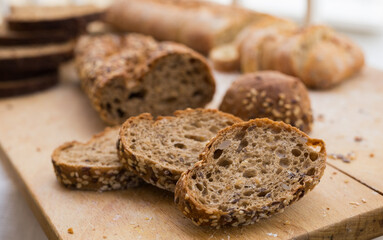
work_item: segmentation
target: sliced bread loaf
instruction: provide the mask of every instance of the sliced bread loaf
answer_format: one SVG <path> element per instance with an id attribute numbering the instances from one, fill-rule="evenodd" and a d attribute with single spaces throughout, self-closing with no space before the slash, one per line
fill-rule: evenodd
<path id="1" fill-rule="evenodd" d="M 194 167 L 183 173 L 176 186 L 175 193 L 175 202 L 180 210 L 197 225 L 207 225 L 218 228 L 225 225 L 235 226 L 252 224 L 260 219 L 269 217 L 275 213 L 283 211 L 285 207 L 300 199 L 318 184 L 325 168 L 326 154 L 324 142 L 321 140 L 309 138 L 306 134 L 293 127 L 282 122 L 277 122 L 264 118 L 236 124 L 221 131 L 208 144 L 200 156 L 201 161 L 197 162 Z"/>
<path id="2" fill-rule="evenodd" d="M 5 20 L 9 28 L 10 29 L 16 31 L 57 31 L 59 30 L 64 31 L 69 35 L 75 36 L 84 31 L 87 24 L 92 21 L 99 20 L 105 10 L 92 5 L 69 5 L 67 6 L 12 6 L 10 13 Z"/>
<path id="3" fill-rule="evenodd" d="M 158 117 L 155 121 L 149 113 L 142 114 L 136 117 L 129 118 L 121 127 L 119 147 L 119 156 L 122 162 L 127 169 L 134 172 L 141 177 L 147 182 L 159 187 L 170 191 L 174 191 L 175 185 L 181 174 L 183 172 L 190 168 L 198 161 L 198 157 L 207 142 L 221 129 L 241 121 L 240 119 L 233 116 L 216 110 L 198 109 L 188 109 L 186 110 L 176 111 L 172 117 Z"/>
<path id="4" fill-rule="evenodd" d="M 117 155 L 116 144 L 118 138 L 119 126 L 112 128 L 107 128 L 102 132 L 92 137 L 92 139 L 86 143 L 80 143 L 75 141 L 66 143 L 55 149 L 52 155 L 52 161 L 58 181 L 66 187 L 73 189 L 100 191 L 124 189 L 130 187 L 135 187 L 140 183 L 140 179 L 134 174 L 124 168 L 120 162 Z"/>
<path id="5" fill-rule="evenodd" d="M 59 78 L 57 69 L 41 73 L 37 75 L 33 75 L 33 76 L 15 80 L 0 79 L 0 97 L 9 97 L 24 94 L 31 93 L 47 89 L 54 86 L 59 82 Z M 1 78 L 1 71 L 0 76 Z"/>
<path id="6" fill-rule="evenodd" d="M 73 55 L 74 41 L 65 42 L 65 43 L 42 45 L 25 46 L 7 47 L 0 47 L 0 72 L 14 71 L 24 71 L 26 72 L 57 68 L 59 64 L 70 59 Z"/>
<path id="7" fill-rule="evenodd" d="M 176 110 L 188 108 L 204 107 L 212 99 L 215 89 L 215 82 L 208 65 L 201 55 L 182 45 L 168 42 L 157 43 L 153 38 L 137 34 L 119 35 L 108 34 L 99 36 L 85 36 L 81 38 L 76 48 L 76 63 L 82 83 L 83 88 L 92 102 L 94 107 L 99 113 L 101 118 L 107 123 L 111 125 L 123 123 L 127 118 L 148 112 L 155 116 L 172 114 Z"/>

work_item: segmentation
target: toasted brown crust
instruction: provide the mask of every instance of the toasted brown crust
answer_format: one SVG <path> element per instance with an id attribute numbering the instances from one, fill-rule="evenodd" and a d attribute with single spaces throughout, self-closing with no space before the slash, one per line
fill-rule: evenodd
<path id="1" fill-rule="evenodd" d="M 107 128 L 102 132 L 95 135 L 86 143 L 82 143 L 75 141 L 65 143 L 54 150 L 52 157 L 52 162 L 56 176 L 58 181 L 66 187 L 71 189 L 97 191 L 120 190 L 138 186 L 142 182 L 138 176 L 126 170 L 123 166 L 115 167 L 108 166 L 98 167 L 90 167 L 79 164 L 68 164 L 59 162 L 60 152 L 76 145 L 86 145 L 90 144 L 110 131 L 118 129 L 120 127 L 116 127 L 112 128 Z"/>
<path id="2" fill-rule="evenodd" d="M 175 202 L 177 206 L 184 214 L 186 216 L 192 220 L 194 224 L 204 226 L 210 226 L 218 228 L 228 225 L 233 226 L 247 225 L 258 221 L 262 218 L 266 218 L 278 212 L 283 212 L 285 207 L 297 201 L 314 188 L 319 182 L 324 173 L 324 170 L 326 166 L 324 161 L 317 175 L 313 176 L 303 176 L 303 183 L 300 188 L 294 190 L 294 197 L 279 203 L 274 212 L 262 209 L 254 209 L 253 211 L 240 213 L 241 212 L 227 212 L 214 208 L 209 208 L 206 206 L 199 203 L 189 191 L 187 187 L 191 177 L 191 172 L 196 170 L 208 161 L 207 157 L 212 146 L 217 140 L 233 129 L 241 129 L 245 127 L 266 125 L 277 128 L 281 128 L 290 132 L 293 131 L 299 133 L 303 137 L 308 139 L 307 144 L 313 146 L 319 146 L 321 149 L 321 153 L 326 154 L 325 149 L 325 145 L 322 140 L 309 138 L 306 134 L 293 127 L 282 122 L 275 122 L 266 118 L 262 119 L 257 119 L 235 124 L 220 131 L 206 146 L 204 150 L 200 155 L 200 161 L 196 163 L 194 167 L 183 173 L 176 186 L 175 193 Z"/>
<path id="3" fill-rule="evenodd" d="M 0 72 L 9 71 L 20 71 L 21 68 L 24 72 L 35 71 L 57 68 L 59 64 L 72 58 L 73 54 L 74 45 L 74 41 L 59 44 L 42 45 L 19 47 L 21 46 L 13 47 L 6 47 L 0 48 Z"/>
<path id="4" fill-rule="evenodd" d="M 134 172 L 147 182 L 160 188 L 173 192 L 176 184 L 182 172 L 178 171 L 177 169 L 173 169 L 162 166 L 161 163 L 153 159 L 149 159 L 139 156 L 139 153 L 135 152 L 129 147 L 130 145 L 123 136 L 125 131 L 130 125 L 142 120 L 150 120 L 154 126 L 158 120 L 165 119 L 171 119 L 176 118 L 181 115 L 185 115 L 191 112 L 198 111 L 203 114 L 209 112 L 216 113 L 225 118 L 230 119 L 234 122 L 239 122 L 243 120 L 237 118 L 230 114 L 224 113 L 214 109 L 187 109 L 185 110 L 179 110 L 174 112 L 174 116 L 161 116 L 154 120 L 150 113 L 145 113 L 138 116 L 129 118 L 122 126 L 120 130 L 120 138 L 118 144 L 118 149 L 119 157 L 124 166 L 130 171 Z"/>
<path id="5" fill-rule="evenodd" d="M 152 71 L 155 71 L 156 64 L 165 58 L 174 55 L 189 57 L 194 60 L 201 62 L 205 69 L 207 77 L 205 79 L 201 79 L 201 83 L 205 84 L 211 88 L 209 95 L 204 98 L 198 107 L 202 107 L 212 99 L 215 91 L 215 82 L 210 69 L 204 57 L 190 49 L 180 44 L 168 42 L 164 42 L 158 43 L 151 37 L 138 34 L 120 35 L 109 34 L 99 37 L 84 36 L 80 41 L 76 48 L 76 63 L 79 74 L 82 81 L 82 87 L 92 102 L 94 107 L 98 112 L 103 121 L 110 125 L 115 125 L 123 122 L 127 118 L 121 119 L 113 119 L 102 104 L 102 95 L 113 83 L 121 81 L 126 88 L 136 87 L 141 85 L 144 77 Z M 126 50 L 127 58 L 132 59 L 121 65 L 120 62 L 125 60 L 120 57 L 112 59 L 108 58 L 111 54 Z M 119 42 L 129 42 L 128 46 L 121 47 Z M 96 67 L 99 63 L 104 63 L 105 68 L 101 69 Z M 94 51 L 94 45 L 97 45 L 98 51 Z M 133 116 L 128 112 L 126 117 Z"/>
<path id="6" fill-rule="evenodd" d="M 38 75 L 22 79 L 14 80 L 0 80 L 0 97 L 8 97 L 25 94 L 43 90 L 47 89 L 56 85 L 59 81 L 58 73 L 57 70 L 55 70 L 44 73 L 41 73 Z"/>
<path id="7" fill-rule="evenodd" d="M 101 19 L 104 13 L 104 10 L 90 5 L 86 6 L 73 6 L 51 7 L 40 6 L 30 7 L 11 7 L 11 13 L 5 20 L 9 29 L 16 31 L 56 31 L 58 30 L 66 32 L 67 35 L 76 36 L 84 32 L 86 25 L 90 22 Z M 47 18 L 44 13 L 48 12 L 52 13 L 53 12 L 59 13 L 64 11 L 67 12 L 72 11 L 74 15 L 66 14 L 63 16 L 51 17 Z M 41 16 L 38 15 L 40 12 Z"/>
<path id="8" fill-rule="evenodd" d="M 246 74 L 238 78 L 227 91 L 219 108 L 222 111 L 227 112 L 246 120 L 257 118 L 269 118 L 276 121 L 283 121 L 294 126 L 307 133 L 311 130 L 313 120 L 310 100 L 307 89 L 299 79 L 274 71 L 258 71 L 260 72 Z"/>

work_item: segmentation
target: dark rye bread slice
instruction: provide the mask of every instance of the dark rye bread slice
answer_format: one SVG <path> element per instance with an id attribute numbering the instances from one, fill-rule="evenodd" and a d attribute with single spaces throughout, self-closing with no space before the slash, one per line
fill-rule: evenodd
<path id="1" fill-rule="evenodd" d="M 88 23 L 94 21 L 99 20 L 102 16 L 105 10 L 101 8 L 91 5 L 68 5 L 66 6 L 12 6 L 10 13 L 5 20 L 9 29 L 16 31 L 63 31 L 72 36 L 76 36 L 84 31 Z"/>
<path id="2" fill-rule="evenodd" d="M 158 117 L 155 121 L 151 115 L 147 113 L 134 117 L 129 118 L 122 126 L 120 131 L 119 154 L 120 159 L 127 169 L 134 172 L 147 182 L 169 191 L 174 191 L 175 185 L 181 174 L 183 172 L 190 168 L 198 161 L 198 157 L 207 142 L 221 129 L 241 121 L 240 119 L 229 114 L 223 113 L 217 110 L 205 109 L 187 109 L 174 112 L 174 116 L 164 117 Z"/>
<path id="3" fill-rule="evenodd" d="M 36 32 L 22 31 L 14 31 L 10 30 L 5 26 L 0 24 L 0 46 L 20 46 L 45 44 L 56 43 L 61 43 L 69 41 L 74 38 L 67 33 L 63 31 L 40 31 Z"/>
<path id="4" fill-rule="evenodd" d="M 236 124 L 221 131 L 207 145 L 200 157 L 200 161 L 191 169 L 183 173 L 177 184 L 175 192 L 175 202 L 180 210 L 197 225 L 206 225 L 218 228 L 226 225 L 235 226 L 251 224 L 261 219 L 283 211 L 285 207 L 300 199 L 317 185 L 324 172 L 326 159 L 325 143 L 321 140 L 309 138 L 306 134 L 295 128 L 282 122 L 277 122 L 264 118 Z"/>
<path id="5" fill-rule="evenodd" d="M 45 90 L 54 86 L 58 84 L 59 78 L 57 70 L 51 71 L 27 78 L 14 80 L 0 80 L 0 97 L 8 97 L 25 94 L 32 93 L 39 91 Z"/>
<path id="6" fill-rule="evenodd" d="M 66 187 L 73 189 L 100 191 L 125 189 L 129 187 L 139 186 L 140 180 L 138 176 L 125 169 L 120 162 L 117 155 L 116 144 L 118 137 L 119 127 L 113 128 L 107 128 L 102 132 L 94 136 L 86 143 L 80 143 L 76 141 L 66 143 L 55 149 L 52 155 L 52 161 L 58 181 Z"/>
<path id="7" fill-rule="evenodd" d="M 83 87 L 94 107 L 99 113 L 100 117 L 108 124 L 112 125 L 123 123 L 127 118 L 148 112 L 155 116 L 170 115 L 176 110 L 190 108 L 204 107 L 213 97 L 215 90 L 215 82 L 210 69 L 204 57 L 183 45 L 167 42 L 156 42 L 153 38 L 137 34 L 120 35 L 112 34 L 95 36 L 83 36 L 76 47 L 76 64 Z"/>
<path id="8" fill-rule="evenodd" d="M 74 45 L 74 41 L 70 41 L 65 43 L 44 45 L 25 46 L 9 47 L 0 47 L 0 72 L 5 72 L 9 71 L 13 72 L 18 71 L 23 71 L 28 72 L 48 69 L 57 68 L 59 64 L 72 58 L 73 54 Z"/>

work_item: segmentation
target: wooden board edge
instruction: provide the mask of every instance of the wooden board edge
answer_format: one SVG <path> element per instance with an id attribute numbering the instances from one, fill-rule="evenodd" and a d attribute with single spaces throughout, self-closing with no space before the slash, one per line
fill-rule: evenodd
<path id="1" fill-rule="evenodd" d="M 313 239 L 348 239 L 365 240 L 375 238 L 383 235 L 383 207 L 378 208 L 380 209 L 375 209 L 348 219 L 314 231 L 309 233 L 303 234 L 297 237 L 293 238 L 294 240 Z"/>
<path id="2" fill-rule="evenodd" d="M 48 217 L 44 213 L 41 206 L 33 199 L 32 194 L 29 190 L 26 184 L 23 180 L 21 176 L 5 152 L 5 150 L 0 143 L 0 161 L 4 167 L 6 174 L 11 178 L 22 195 L 28 204 L 33 213 L 40 225 L 48 239 L 53 240 L 61 240 L 59 234 L 52 223 L 50 222 Z"/>

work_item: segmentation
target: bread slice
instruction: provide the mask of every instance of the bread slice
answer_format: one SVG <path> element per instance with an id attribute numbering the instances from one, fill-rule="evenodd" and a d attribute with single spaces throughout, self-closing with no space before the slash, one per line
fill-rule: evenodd
<path id="1" fill-rule="evenodd" d="M 210 69 L 204 57 L 183 45 L 167 42 L 157 42 L 152 37 L 135 34 L 127 34 L 121 35 L 109 34 L 94 36 L 83 36 L 79 41 L 76 47 L 76 64 L 83 88 L 92 102 L 94 108 L 98 111 L 100 116 L 107 124 L 114 125 L 123 123 L 127 118 L 148 112 L 154 116 L 171 115 L 174 111 L 179 109 L 204 107 L 213 97 L 215 90 L 215 82 Z"/>
<path id="2" fill-rule="evenodd" d="M 197 162 L 194 167 L 183 173 L 177 184 L 175 191 L 175 202 L 180 210 L 197 225 L 207 225 L 218 228 L 225 225 L 235 226 L 251 224 L 261 219 L 283 211 L 285 207 L 300 199 L 318 184 L 325 168 L 326 156 L 325 146 L 322 140 L 308 138 L 306 134 L 293 127 L 282 122 L 277 122 L 265 118 L 239 123 L 220 131 L 207 145 L 200 156 L 201 161 Z"/>
<path id="3" fill-rule="evenodd" d="M 224 72 L 229 72 L 238 71 L 239 69 L 240 64 L 239 59 L 240 61 L 239 53 L 236 45 L 234 44 L 226 44 L 213 48 L 209 55 L 209 57 L 213 64 L 214 69 Z"/>
<path id="4" fill-rule="evenodd" d="M 0 97 L 8 97 L 25 94 L 39 91 L 47 89 L 54 86 L 59 82 L 59 78 L 57 70 L 58 69 L 42 73 L 33 76 L 15 80 L 0 80 Z"/>
<path id="5" fill-rule="evenodd" d="M 74 41 L 70 41 L 63 43 L 58 44 L 40 45 L 28 46 L 6 47 L 0 47 L 0 72 L 7 71 L 35 71 L 39 70 L 56 68 L 61 63 L 70 59 L 73 55 Z"/>
<path id="6" fill-rule="evenodd" d="M 119 151 L 119 156 L 122 162 L 127 169 L 134 172 L 147 182 L 169 191 L 174 191 L 175 185 L 181 174 L 183 172 L 190 168 L 198 161 L 198 157 L 207 142 L 221 129 L 241 121 L 240 119 L 228 114 L 223 113 L 217 110 L 199 109 L 188 109 L 186 110 L 176 111 L 172 117 L 158 117 L 155 121 L 149 113 L 142 114 L 136 117 L 129 118 L 122 126 L 120 134 Z"/>
<path id="7" fill-rule="evenodd" d="M 55 149 L 52 155 L 52 161 L 58 181 L 66 187 L 73 189 L 100 191 L 125 189 L 125 188 L 138 186 L 140 182 L 138 176 L 125 169 L 120 162 L 117 155 L 116 144 L 118 138 L 119 126 L 112 128 L 107 128 L 102 132 L 94 136 L 86 143 L 80 143 L 75 141 L 66 143 Z"/>
<path id="8" fill-rule="evenodd" d="M 36 32 L 24 31 L 14 31 L 7 29 L 8 28 L 0 23 L 0 46 L 17 46 L 36 45 L 55 43 L 61 43 L 69 41 L 74 37 L 63 31 L 40 31 Z"/>
<path id="9" fill-rule="evenodd" d="M 105 10 L 101 8 L 91 5 L 69 5 L 65 6 L 12 6 L 10 13 L 5 20 L 9 29 L 16 31 L 55 31 L 60 30 L 65 32 L 70 35 L 75 36 L 84 31 L 87 24 L 92 21 L 99 20 L 102 16 Z"/>

